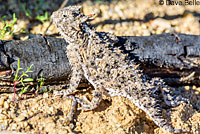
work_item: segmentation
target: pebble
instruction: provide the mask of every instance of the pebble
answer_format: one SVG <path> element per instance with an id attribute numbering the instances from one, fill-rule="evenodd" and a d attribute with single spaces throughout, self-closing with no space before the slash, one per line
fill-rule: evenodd
<path id="1" fill-rule="evenodd" d="M 185 86 L 185 88 L 184 86 L 185 90 L 188 90 L 192 88 L 189 86 Z"/>
<path id="2" fill-rule="evenodd" d="M 3 124 L 1 126 L 1 130 L 5 130 L 7 127 L 7 125 Z"/>
<path id="3" fill-rule="evenodd" d="M 7 116 L 3 114 L 0 114 L 0 120 L 8 119 L 7 118 Z"/>
<path id="4" fill-rule="evenodd" d="M 9 118 L 13 118 L 12 119 L 16 117 L 16 115 L 14 111 L 8 111 Z"/>
<path id="5" fill-rule="evenodd" d="M 146 124 L 144 124 L 144 129 L 147 130 L 149 129 L 149 126 Z"/>
<path id="6" fill-rule="evenodd" d="M 20 115 L 14 119 L 16 122 L 19 122 L 25 119 L 25 116 L 21 115 Z"/>
<path id="7" fill-rule="evenodd" d="M 44 93 L 43 96 L 43 98 L 48 98 L 48 93 Z"/>
<path id="8" fill-rule="evenodd" d="M 2 96 L 0 99 L 0 106 L 3 106 L 4 104 L 5 100 Z"/>
<path id="9" fill-rule="evenodd" d="M 4 108 L 7 109 L 9 108 L 9 104 L 8 101 L 5 101 L 4 104 Z"/>
<path id="10" fill-rule="evenodd" d="M 17 124 L 15 123 L 12 124 L 8 127 L 12 130 L 16 130 L 17 126 Z"/>

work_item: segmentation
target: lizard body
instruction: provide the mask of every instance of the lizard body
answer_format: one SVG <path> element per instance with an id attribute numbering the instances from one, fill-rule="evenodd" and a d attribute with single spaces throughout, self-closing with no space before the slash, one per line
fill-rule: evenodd
<path id="1" fill-rule="evenodd" d="M 129 59 L 127 54 L 123 53 L 121 49 L 115 45 L 118 41 L 117 36 L 107 33 L 103 33 L 97 32 L 86 23 L 89 17 L 84 15 L 80 6 L 71 6 L 57 11 L 53 13 L 52 18 L 54 23 L 58 29 L 60 33 L 69 44 L 67 47 L 67 56 L 72 67 L 72 77 L 70 81 L 69 89 L 65 91 L 58 91 L 57 94 L 63 95 L 69 95 L 77 88 L 80 81 L 82 77 L 85 77 L 93 86 L 95 90 L 91 102 L 86 99 L 81 99 L 77 98 L 78 102 L 82 104 L 82 107 L 78 109 L 84 109 L 91 110 L 97 107 L 102 99 L 102 94 L 105 93 L 111 96 L 122 96 L 127 98 L 130 100 L 138 107 L 148 114 L 155 123 L 157 125 L 167 131 L 172 132 L 180 132 L 185 131 L 181 129 L 177 129 L 173 128 L 171 124 L 162 116 L 162 109 L 160 105 L 163 99 L 167 105 L 172 106 L 176 106 L 188 100 L 179 96 L 172 96 L 170 95 L 173 89 L 164 84 L 162 80 L 158 78 L 154 78 L 151 80 L 147 80 L 145 76 L 134 61 Z"/>

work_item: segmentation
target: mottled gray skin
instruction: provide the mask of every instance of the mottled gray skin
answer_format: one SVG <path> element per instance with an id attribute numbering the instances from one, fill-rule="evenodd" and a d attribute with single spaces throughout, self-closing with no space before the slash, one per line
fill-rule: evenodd
<path id="1" fill-rule="evenodd" d="M 155 123 L 160 127 L 167 131 L 172 132 L 180 132 L 184 130 L 180 129 L 174 129 L 170 123 L 166 119 L 162 117 L 162 110 L 160 105 L 164 98 L 167 105 L 172 106 L 177 106 L 184 101 L 188 101 L 180 96 L 172 97 L 171 94 L 173 89 L 166 86 L 162 80 L 158 78 L 155 78 L 150 81 L 146 80 L 145 76 L 134 62 L 134 61 L 127 60 L 127 55 L 125 54 L 117 47 L 114 44 L 118 42 L 117 37 L 111 34 L 107 33 L 100 33 L 91 28 L 87 23 L 89 16 L 85 16 L 82 12 L 82 8 L 79 6 L 71 6 L 57 11 L 53 13 L 52 17 L 53 21 L 60 33 L 69 44 L 67 47 L 67 56 L 72 67 L 72 77 L 70 83 L 69 89 L 65 91 L 60 91 L 56 92 L 56 95 L 69 95 L 77 88 L 80 81 L 83 76 L 92 84 L 95 89 L 91 103 L 86 98 L 82 99 L 77 98 L 77 101 L 82 104 L 82 107 L 78 109 L 85 109 L 92 110 L 98 106 L 102 98 L 102 94 L 104 93 L 111 96 L 122 96 L 127 98 L 130 100 L 138 107 L 148 114 Z"/>

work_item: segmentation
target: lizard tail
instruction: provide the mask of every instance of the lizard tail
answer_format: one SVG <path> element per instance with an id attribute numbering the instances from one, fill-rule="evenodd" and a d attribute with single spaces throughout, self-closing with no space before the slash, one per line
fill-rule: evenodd
<path id="1" fill-rule="evenodd" d="M 162 116 L 162 111 L 158 100 L 155 105 L 151 105 L 150 107 L 146 107 L 145 105 L 145 109 L 143 106 L 143 111 L 145 111 L 150 117 L 154 122 L 155 124 L 164 130 L 170 132 L 176 133 L 185 132 L 185 130 L 183 129 L 176 129 L 172 126 L 171 122 L 166 119 Z"/>
<path id="2" fill-rule="evenodd" d="M 154 122 L 156 125 L 160 127 L 166 131 L 176 133 L 185 132 L 185 130 L 181 129 L 175 129 L 172 125 L 170 119 L 168 119 L 162 115 L 162 109 L 161 104 L 163 100 L 161 98 L 163 97 L 160 94 L 161 91 L 160 90 L 158 86 L 155 87 L 150 89 L 148 89 L 150 93 L 145 95 L 142 97 L 146 100 L 144 101 L 143 99 L 143 103 L 140 103 L 140 107 L 143 111 L 147 113 Z M 168 117 L 170 117 L 169 115 Z"/>

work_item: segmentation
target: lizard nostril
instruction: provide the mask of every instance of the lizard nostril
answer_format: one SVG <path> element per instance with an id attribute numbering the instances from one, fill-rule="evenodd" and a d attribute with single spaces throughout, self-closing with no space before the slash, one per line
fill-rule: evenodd
<path id="1" fill-rule="evenodd" d="M 68 17 L 65 15 L 63 15 L 63 17 Z"/>

